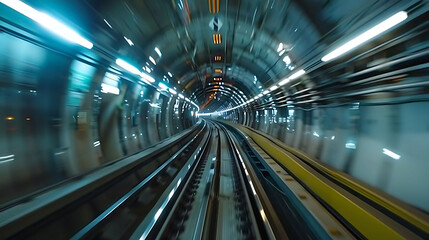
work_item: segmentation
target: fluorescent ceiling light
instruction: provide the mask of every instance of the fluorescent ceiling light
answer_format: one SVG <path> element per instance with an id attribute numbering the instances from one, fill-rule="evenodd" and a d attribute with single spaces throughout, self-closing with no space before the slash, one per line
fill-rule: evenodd
<path id="1" fill-rule="evenodd" d="M 147 66 L 143 67 L 143 68 L 146 72 L 151 73 L 151 69 Z"/>
<path id="2" fill-rule="evenodd" d="M 286 62 L 284 63 L 288 65 L 291 64 L 291 60 L 289 56 L 285 56 L 283 59 L 283 62 Z"/>
<path id="3" fill-rule="evenodd" d="M 130 72 L 134 74 L 141 74 L 141 72 L 135 67 L 121 59 L 118 58 L 116 61 L 116 64 L 121 67 Z"/>
<path id="4" fill-rule="evenodd" d="M 170 87 L 169 92 L 175 95 L 178 93 L 173 89 L 172 90 Z"/>
<path id="5" fill-rule="evenodd" d="M 112 27 L 106 19 L 104 19 L 104 21 L 112 30 Z"/>
<path id="6" fill-rule="evenodd" d="M 156 65 L 156 62 L 152 56 L 149 56 L 149 60 L 155 65 Z"/>
<path id="7" fill-rule="evenodd" d="M 326 62 L 338 57 L 346 53 L 368 41 L 398 24 L 406 19 L 408 16 L 407 12 L 404 11 L 400 11 L 372 28 L 361 34 L 355 38 L 336 49 L 320 59 L 324 62 Z"/>
<path id="8" fill-rule="evenodd" d="M 144 84 L 148 84 L 149 85 L 152 83 L 147 80 L 143 78 L 141 80 L 143 81 L 139 82 L 139 83 L 143 85 Z"/>
<path id="9" fill-rule="evenodd" d="M 6 163 L 9 162 L 14 161 L 14 159 L 15 155 L 11 154 L 13 155 L 3 156 L 1 156 L 0 159 L 0 164 Z"/>
<path id="10" fill-rule="evenodd" d="M 158 47 L 154 47 L 156 48 L 154 49 L 159 56 L 160 58 L 162 55 L 162 54 L 159 48 Z"/>
<path id="11" fill-rule="evenodd" d="M 287 78 L 283 80 L 278 84 L 281 86 L 282 86 L 288 83 L 290 80 L 291 79 Z"/>
<path id="12" fill-rule="evenodd" d="M 117 95 L 119 95 L 120 92 L 119 88 L 103 83 L 102 82 L 101 87 L 102 87 L 101 92 L 106 93 L 111 93 Z"/>
<path id="13" fill-rule="evenodd" d="M 125 35 L 124 38 L 130 46 L 134 46 L 134 44 L 131 39 L 128 39 Z"/>
<path id="14" fill-rule="evenodd" d="M 275 85 L 271 87 L 270 86 L 270 91 L 273 91 L 277 89 L 278 87 L 279 86 Z"/>
<path id="15" fill-rule="evenodd" d="M 171 72 L 168 72 L 168 74 L 170 77 L 174 77 L 173 76 Z"/>
<path id="16" fill-rule="evenodd" d="M 48 30 L 54 33 L 70 42 L 78 44 L 90 50 L 93 46 L 93 44 L 65 25 L 54 18 L 31 7 L 20 1 L 16 0 L 0 0 L 0 2 L 20 13 L 33 20 Z"/>
<path id="17" fill-rule="evenodd" d="M 346 148 L 349 149 L 356 149 L 356 147 L 355 143 L 351 142 L 347 142 L 345 145 Z"/>
<path id="18" fill-rule="evenodd" d="M 163 90 L 167 90 L 168 88 L 165 84 L 161 83 L 158 83 L 158 86 Z"/>
<path id="19" fill-rule="evenodd" d="M 383 154 L 384 154 L 396 160 L 399 160 L 401 156 L 389 150 L 390 149 L 383 148 Z"/>
<path id="20" fill-rule="evenodd" d="M 300 70 L 297 72 L 293 74 L 288 78 L 291 80 L 293 80 L 305 74 L 306 73 L 305 71 L 301 69 L 302 70 Z"/>
<path id="21" fill-rule="evenodd" d="M 178 96 L 182 99 L 184 99 L 184 95 L 179 93 Z"/>
<path id="22" fill-rule="evenodd" d="M 13 155 L 1 156 L 0 155 L 0 160 L 11 159 L 9 158 L 14 158 L 15 155 L 11 154 Z"/>
<path id="23" fill-rule="evenodd" d="M 286 50 L 284 48 L 283 50 L 279 52 L 279 56 L 282 56 L 285 52 Z"/>
<path id="24" fill-rule="evenodd" d="M 160 104 L 155 103 L 157 104 L 151 103 L 149 103 L 150 106 L 154 108 L 162 108 L 158 105 Z"/>
<path id="25" fill-rule="evenodd" d="M 271 91 L 267 90 L 266 90 L 261 94 L 265 95 L 269 93 Z"/>
<path id="26" fill-rule="evenodd" d="M 261 94 L 258 94 L 258 97 L 262 97 L 263 96 L 262 92 Z"/>
<path id="27" fill-rule="evenodd" d="M 156 82 L 155 81 L 155 79 L 149 75 L 145 73 L 141 72 L 140 75 L 143 79 L 148 81 L 152 83 Z"/>
<path id="28" fill-rule="evenodd" d="M 93 143 L 94 147 L 96 147 L 100 146 L 100 141 L 97 141 Z"/>
<path id="29" fill-rule="evenodd" d="M 283 48 L 283 43 L 279 43 L 279 45 L 277 51 L 278 52 L 280 52 Z"/>

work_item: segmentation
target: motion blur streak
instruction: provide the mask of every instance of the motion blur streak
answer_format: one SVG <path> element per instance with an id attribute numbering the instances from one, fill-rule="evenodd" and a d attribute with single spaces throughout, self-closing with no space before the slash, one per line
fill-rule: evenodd
<path id="1" fill-rule="evenodd" d="M 50 31 L 67 40 L 71 42 L 76 43 L 86 48 L 91 49 L 93 46 L 93 44 L 68 27 L 52 17 L 44 13 L 42 13 L 36 10 L 22 2 L 18 0 L 0 0 L 0 2 L 21 13 L 22 14 L 35 21 Z"/>
<path id="2" fill-rule="evenodd" d="M 403 11 L 400 11 L 384 21 L 372 28 L 365 32 L 331 52 L 320 59 L 325 62 L 329 61 L 341 55 L 346 53 L 355 48 L 368 41 L 391 28 L 403 21 L 408 17 L 407 13 Z"/>

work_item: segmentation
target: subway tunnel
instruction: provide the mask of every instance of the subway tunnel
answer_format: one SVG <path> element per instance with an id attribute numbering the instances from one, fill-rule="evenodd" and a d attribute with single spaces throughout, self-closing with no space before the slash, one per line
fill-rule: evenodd
<path id="1" fill-rule="evenodd" d="M 169 0 L 0 0 L 0 239 L 429 239 L 429 2 L 425 0 Z"/>

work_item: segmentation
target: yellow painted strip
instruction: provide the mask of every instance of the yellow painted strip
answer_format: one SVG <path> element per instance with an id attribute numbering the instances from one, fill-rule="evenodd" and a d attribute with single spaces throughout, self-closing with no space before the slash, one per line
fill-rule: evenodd
<path id="1" fill-rule="evenodd" d="M 263 134 L 265 138 L 267 138 L 274 142 L 282 148 L 290 152 L 311 165 L 316 167 L 329 175 L 346 186 L 362 195 L 373 202 L 374 202 L 408 222 L 414 226 L 420 229 L 424 232 L 429 234 L 429 222 L 423 218 L 409 211 L 403 207 L 383 196 L 379 194 L 344 176 L 338 172 L 330 169 L 326 167 L 302 153 L 292 148 L 285 145 L 285 144 L 278 140 Z"/>
<path id="2" fill-rule="evenodd" d="M 369 239 L 387 239 L 391 240 L 396 239 L 404 239 L 406 238 L 397 232 L 385 223 L 373 215 L 365 209 L 361 207 L 338 191 L 320 179 L 295 161 L 277 147 L 273 146 L 267 139 L 241 126 L 235 125 L 238 128 L 249 136 L 265 151 L 272 157 L 294 174 L 298 178 L 318 196 L 336 211 L 364 236 Z"/>
<path id="3" fill-rule="evenodd" d="M 212 0 L 213 6 L 212 5 L 213 13 L 216 13 L 215 2 L 217 0 Z"/>
<path id="4" fill-rule="evenodd" d="M 212 12 L 211 7 L 211 0 L 208 0 L 209 12 L 211 13 Z"/>
<path id="5" fill-rule="evenodd" d="M 217 14 L 219 11 L 219 1 L 221 0 L 217 0 Z"/>

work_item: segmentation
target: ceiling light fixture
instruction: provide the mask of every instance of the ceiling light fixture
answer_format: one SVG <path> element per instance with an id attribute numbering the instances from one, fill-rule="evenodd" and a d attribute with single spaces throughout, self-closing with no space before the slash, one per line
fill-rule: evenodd
<path id="1" fill-rule="evenodd" d="M 154 51 L 155 49 L 155 52 L 160 56 L 158 57 L 162 57 L 162 54 L 159 48 L 157 47 L 155 47 Z"/>
<path id="2" fill-rule="evenodd" d="M 119 95 L 120 91 L 119 88 L 110 85 L 105 83 L 102 83 L 101 86 L 102 87 L 101 92 L 106 93 L 111 93 L 115 95 Z"/>
<path id="3" fill-rule="evenodd" d="M 106 19 L 104 19 L 104 21 L 112 30 L 112 27 Z"/>
<path id="4" fill-rule="evenodd" d="M 116 64 L 121 67 L 130 72 L 134 74 L 141 74 L 141 73 L 137 68 L 123 60 L 118 58 L 116 61 Z"/>
<path id="5" fill-rule="evenodd" d="M 156 63 L 155 59 L 151 56 L 149 56 L 149 60 L 155 65 L 156 65 Z"/>
<path id="6" fill-rule="evenodd" d="M 130 39 L 125 36 L 124 37 L 124 38 L 126 41 L 130 46 L 134 46 L 134 44 L 131 39 Z"/>
<path id="7" fill-rule="evenodd" d="M 159 86 L 161 90 L 167 90 L 168 89 L 167 85 L 164 84 L 160 82 L 159 84 L 158 82 L 158 86 Z"/>
<path id="8" fill-rule="evenodd" d="M 156 82 L 155 81 L 155 79 L 149 75 L 145 73 L 141 72 L 140 75 L 143 79 L 148 81 L 152 83 Z"/>
<path id="9" fill-rule="evenodd" d="M 279 45 L 277 51 L 277 52 L 281 52 L 279 51 L 283 50 L 283 43 L 279 43 Z"/>
<path id="10" fill-rule="evenodd" d="M 305 71 L 301 69 L 302 70 L 300 70 L 293 74 L 288 78 L 291 80 L 293 80 L 305 74 L 306 73 Z"/>
<path id="11" fill-rule="evenodd" d="M 285 56 L 283 59 L 283 62 L 286 62 L 284 63 L 288 65 L 291 64 L 291 60 L 289 56 Z"/>
<path id="12" fill-rule="evenodd" d="M 396 160 L 399 160 L 401 156 L 389 150 L 390 149 L 383 148 L 383 154 L 384 154 Z"/>
<path id="13" fill-rule="evenodd" d="M 368 41 L 398 24 L 408 18 L 408 14 L 404 11 L 400 11 L 372 28 L 363 33 L 341 46 L 324 56 L 321 60 L 324 62 L 326 62 L 338 57 L 346 53 Z"/>
<path id="14" fill-rule="evenodd" d="M 20 13 L 33 20 L 48 30 L 54 33 L 70 42 L 78 44 L 90 50 L 94 45 L 86 39 L 81 36 L 73 30 L 65 25 L 54 18 L 46 14 L 41 12 L 22 2 L 17 0 L 0 0 L 0 2 Z"/>
<path id="15" fill-rule="evenodd" d="M 273 91 L 277 89 L 278 87 L 279 86 L 275 85 L 271 87 L 270 86 L 270 91 Z"/>
<path id="16" fill-rule="evenodd" d="M 290 80 L 291 79 L 287 78 L 283 80 L 279 83 L 279 86 L 282 86 L 288 83 Z"/>

